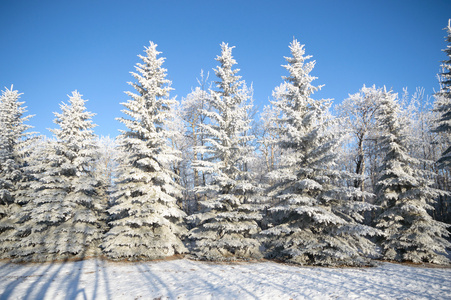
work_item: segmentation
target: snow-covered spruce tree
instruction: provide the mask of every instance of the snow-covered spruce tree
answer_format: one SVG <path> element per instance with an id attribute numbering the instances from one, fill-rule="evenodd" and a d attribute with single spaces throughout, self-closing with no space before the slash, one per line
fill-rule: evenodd
<path id="1" fill-rule="evenodd" d="M 434 210 L 429 211 L 434 219 L 440 221 L 451 224 L 451 192 L 450 175 L 451 169 L 441 166 L 436 163 L 440 158 L 443 152 L 451 146 L 451 141 L 449 133 L 443 132 L 433 132 L 437 125 L 437 121 L 440 117 L 440 113 L 431 108 L 433 107 L 430 101 L 432 98 L 428 97 L 424 97 L 425 88 L 417 88 L 408 101 L 405 100 L 409 97 L 406 89 L 404 90 L 403 97 L 400 102 L 401 108 L 401 116 L 403 124 L 408 124 L 407 148 L 410 155 L 414 158 L 418 160 L 418 164 L 414 167 L 422 169 L 429 178 L 435 182 L 431 185 L 437 189 L 442 190 L 449 193 L 444 193 L 435 199 L 434 205 Z M 435 94 L 434 96 L 435 100 L 439 95 Z M 408 106 L 403 104 L 408 102 Z"/>
<path id="2" fill-rule="evenodd" d="M 437 100 L 435 104 L 435 110 L 441 114 L 437 127 L 434 131 L 437 132 L 443 132 L 447 133 L 448 137 L 451 136 L 451 18 L 446 29 L 448 33 L 446 40 L 449 44 L 446 49 L 443 50 L 449 58 L 442 63 L 443 72 L 440 75 L 440 80 L 441 86 L 440 90 L 437 95 Z M 449 169 L 451 165 L 451 147 L 448 147 L 443 153 L 441 158 L 437 162 L 440 168 L 445 168 Z"/>
<path id="3" fill-rule="evenodd" d="M 157 259 L 183 253 L 187 251 L 181 240 L 187 231 L 183 221 L 185 214 L 177 205 L 177 197 L 181 196 L 181 188 L 175 181 L 175 175 L 171 167 L 179 158 L 179 153 L 170 147 L 169 140 L 173 134 L 168 130 L 171 114 L 171 110 L 176 101 L 169 98 L 170 82 L 166 77 L 166 69 L 162 68 L 164 58 L 157 56 L 161 53 L 156 50 L 157 45 L 150 41 L 150 46 L 145 48 L 146 56 L 138 55 L 143 62 L 136 65 L 136 72 L 131 73 L 138 83 L 129 83 L 136 89 L 137 93 L 125 92 L 132 99 L 122 104 L 127 108 L 122 111 L 131 118 L 117 119 L 127 127 L 118 138 L 118 144 L 123 155 L 118 171 L 113 206 L 108 210 L 111 216 L 110 229 L 105 238 L 103 249 L 106 255 L 112 259 L 144 260 Z"/>
<path id="4" fill-rule="evenodd" d="M 71 258 L 81 258 L 98 254 L 98 248 L 106 228 L 105 221 L 105 203 L 102 186 L 95 177 L 93 164 L 96 160 L 97 153 L 96 140 L 92 129 L 94 125 L 91 119 L 94 114 L 86 111 L 85 102 L 77 91 L 73 91 L 67 104 L 63 102 L 60 106 L 62 113 L 54 113 L 56 117 L 55 122 L 60 128 L 50 130 L 56 138 L 37 150 L 39 154 L 46 156 L 39 158 L 35 153 L 34 158 L 40 160 L 30 165 L 37 181 L 33 183 L 33 200 L 28 203 L 24 209 L 29 214 L 19 228 L 20 241 L 16 244 L 16 250 L 12 252 L 16 260 L 29 261 L 47 261 Z"/>
<path id="5" fill-rule="evenodd" d="M 294 39 L 290 46 L 292 57 L 286 57 L 288 64 L 284 66 L 291 76 L 284 77 L 285 95 L 271 103 L 281 111 L 282 116 L 278 121 L 281 129 L 279 147 L 284 150 L 280 168 L 269 174 L 276 184 L 269 189 L 269 194 L 278 201 L 269 210 L 273 218 L 273 226 L 261 232 L 267 249 L 267 257 L 300 264 L 329 265 L 358 265 L 370 263 L 364 255 L 376 255 L 374 244 L 364 237 L 378 233 L 376 229 L 356 223 L 362 219 L 360 211 L 372 208 L 370 204 L 348 200 L 356 195 L 363 196 L 363 193 L 352 187 L 347 188 L 337 185 L 340 179 L 348 174 L 335 170 L 335 162 L 342 133 L 329 130 L 333 121 L 328 113 L 330 100 L 314 100 L 310 96 L 320 88 L 310 84 L 315 78 L 309 74 L 315 65 L 315 61 L 305 62 L 312 56 L 305 56 L 304 46 Z"/>
<path id="6" fill-rule="evenodd" d="M 29 145 L 32 140 L 30 132 L 27 132 L 32 126 L 25 124 L 32 116 L 24 116 L 27 108 L 23 106 L 24 102 L 19 101 L 21 94 L 12 87 L 9 89 L 4 89 L 0 98 L 0 258 L 9 257 L 9 251 L 13 249 L 15 240 L 16 228 L 15 222 L 21 209 L 24 204 L 23 199 L 20 195 L 21 186 L 29 180 L 23 169 L 27 163 L 26 160 L 30 149 Z"/>
<path id="7" fill-rule="evenodd" d="M 40 222 L 35 222 L 36 214 L 36 209 L 41 209 L 41 206 L 37 200 L 41 195 L 42 190 L 46 188 L 56 188 L 55 182 L 43 182 L 39 180 L 44 177 L 47 170 L 52 167 L 51 158 L 54 158 L 55 148 L 55 139 L 48 139 L 47 137 L 41 136 L 34 141 L 32 145 L 32 151 L 30 151 L 27 164 L 24 168 L 25 173 L 30 180 L 21 187 L 20 191 L 25 203 L 15 219 L 16 229 L 14 233 L 14 237 L 17 241 L 14 246 L 10 251 L 9 255 L 15 261 L 43 261 L 47 259 L 43 258 L 37 258 L 35 254 L 34 258 L 33 253 L 41 252 L 43 255 L 46 251 L 44 243 L 44 235 L 34 233 L 35 227 Z"/>
<path id="8" fill-rule="evenodd" d="M 188 217 L 197 226 L 191 230 L 189 236 L 194 243 L 192 253 L 194 258 L 204 260 L 226 260 L 257 259 L 262 257 L 259 249 L 260 243 L 252 237 L 260 230 L 257 222 L 261 217 L 260 208 L 254 201 L 253 196 L 257 190 L 252 181 L 252 176 L 247 165 L 250 161 L 254 149 L 248 144 L 254 137 L 246 134 L 250 121 L 248 117 L 250 94 L 240 76 L 236 75 L 239 69 L 232 69 L 236 63 L 232 55 L 232 48 L 222 42 L 221 47 L 221 55 L 215 59 L 221 64 L 214 71 L 219 80 L 216 84 L 218 91 L 211 91 L 211 98 L 206 99 L 211 110 L 203 112 L 212 122 L 201 125 L 207 136 L 206 145 L 198 148 L 199 153 L 205 153 L 204 160 L 196 160 L 193 167 L 201 173 L 211 175 L 211 181 L 207 182 L 205 186 L 199 186 L 196 191 L 205 197 L 200 203 L 203 208 L 202 212 Z"/>
<path id="9" fill-rule="evenodd" d="M 419 162 L 410 156 L 406 150 L 407 140 L 406 124 L 401 124 L 399 116 L 400 108 L 397 102 L 397 94 L 385 91 L 384 96 L 381 101 L 377 117 L 379 125 L 384 132 L 380 139 L 381 149 L 385 155 L 380 173 L 380 177 L 376 187 L 377 199 L 383 211 L 376 221 L 376 226 L 383 230 L 385 234 L 382 238 L 381 243 L 383 254 L 386 259 L 401 261 L 426 262 L 441 264 L 450 262 L 445 256 L 447 247 L 451 246 L 445 237 L 450 236 L 446 229 L 448 225 L 434 220 L 426 211 L 434 208 L 428 204 L 433 202 L 440 192 L 430 187 L 430 182 L 421 168 L 414 168 Z"/>

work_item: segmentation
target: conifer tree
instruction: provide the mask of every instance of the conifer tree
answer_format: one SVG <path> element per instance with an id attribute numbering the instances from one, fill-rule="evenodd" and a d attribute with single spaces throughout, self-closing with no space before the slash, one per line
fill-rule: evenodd
<path id="1" fill-rule="evenodd" d="M 437 100 L 435 104 L 435 110 L 441 114 L 437 128 L 433 131 L 438 132 L 445 132 L 450 140 L 451 133 L 451 18 L 446 29 L 448 34 L 446 40 L 449 44 L 446 49 L 443 50 L 449 58 L 442 63 L 443 72 L 440 74 L 441 84 L 441 88 L 437 96 Z M 449 169 L 451 164 L 451 147 L 448 147 L 443 153 L 441 158 L 437 162 L 440 168 L 445 168 Z"/>
<path id="2" fill-rule="evenodd" d="M 100 183 L 95 177 L 93 173 L 97 152 L 95 136 L 92 130 L 94 126 L 91 119 L 94 114 L 86 111 L 85 102 L 77 91 L 73 91 L 67 104 L 63 102 L 60 106 L 62 113 L 54 113 L 56 117 L 54 122 L 60 127 L 50 131 L 54 134 L 55 139 L 49 141 L 36 151 L 33 156 L 35 160 L 29 167 L 29 172 L 36 177 L 36 181 L 32 185 L 31 193 L 33 200 L 27 204 L 22 215 L 22 221 L 19 227 L 20 240 L 16 243 L 16 248 L 12 253 L 16 260 L 29 261 L 48 261 L 76 257 L 81 258 L 99 253 L 98 248 L 105 229 L 105 203 Z"/>
<path id="3" fill-rule="evenodd" d="M 250 121 L 248 117 L 250 94 L 244 83 L 237 74 L 240 69 L 232 69 L 236 63 L 232 55 L 232 48 L 225 43 L 221 43 L 221 55 L 216 58 L 220 65 L 214 71 L 219 80 L 216 84 L 218 91 L 211 91 L 211 97 L 206 99 L 211 110 L 202 112 L 211 120 L 208 124 L 201 124 L 206 136 L 206 145 L 198 147 L 198 152 L 204 155 L 204 159 L 195 161 L 193 165 L 198 172 L 210 176 L 211 180 L 204 186 L 197 187 L 197 193 L 204 196 L 204 200 L 200 201 L 202 212 L 189 217 L 197 226 L 190 231 L 190 237 L 194 243 L 193 254 L 195 258 L 205 260 L 226 260 L 260 258 L 259 242 L 252 236 L 260 230 L 256 220 L 262 219 L 258 207 L 253 198 L 256 190 L 251 173 L 248 168 L 248 164 L 251 160 L 253 148 L 248 144 L 254 137 L 246 134 L 249 128 Z"/>
<path id="4" fill-rule="evenodd" d="M 117 119 L 126 126 L 128 130 L 122 130 L 117 142 L 124 157 L 118 168 L 116 187 L 113 205 L 109 210 L 111 218 L 110 224 L 111 228 L 107 234 L 103 246 L 105 254 L 112 259 L 145 260 L 162 258 L 187 252 L 181 240 L 186 231 L 183 221 L 185 214 L 177 205 L 177 197 L 181 196 L 180 187 L 175 181 L 175 175 L 171 167 L 179 158 L 179 153 L 169 146 L 169 140 L 172 135 L 169 124 L 173 105 L 175 100 L 169 98 L 170 86 L 171 82 L 166 78 L 166 69 L 162 68 L 164 58 L 157 56 L 161 53 L 156 50 L 157 45 L 150 41 L 150 46 L 145 48 L 146 56 L 138 55 L 142 62 L 137 64 L 135 68 L 137 72 L 131 72 L 137 83 L 129 83 L 138 93 L 125 92 L 132 99 L 123 104 L 126 109 L 122 110 L 129 118 Z"/>
<path id="5" fill-rule="evenodd" d="M 268 210 L 273 218 L 273 226 L 262 232 L 269 257 L 300 264 L 331 265 L 355 265 L 366 264 L 370 261 L 364 255 L 375 255 L 374 246 L 365 236 L 376 234 L 378 230 L 356 223 L 362 219 L 359 211 L 372 208 L 370 204 L 348 200 L 355 194 L 364 195 L 355 188 L 345 188 L 338 185 L 340 179 L 347 175 L 335 169 L 335 162 L 342 133 L 329 130 L 333 121 L 327 111 L 330 104 L 330 100 L 315 100 L 311 98 L 312 94 L 322 87 L 314 87 L 311 83 L 315 78 L 310 75 L 316 61 L 307 61 L 312 56 L 305 56 L 304 46 L 294 39 L 290 46 L 292 57 L 286 57 L 288 64 L 283 66 L 291 75 L 284 78 L 285 82 L 280 89 L 284 91 L 273 104 L 282 114 L 278 120 L 280 133 L 279 147 L 284 150 L 280 168 L 270 173 L 270 178 L 276 183 L 269 191 L 269 195 L 275 198 L 276 204 Z"/>
<path id="6" fill-rule="evenodd" d="M 9 251 L 14 248 L 14 244 L 16 232 L 16 222 L 18 214 L 25 203 L 20 196 L 21 185 L 28 181 L 27 177 L 24 173 L 24 168 L 27 162 L 27 154 L 30 149 L 29 145 L 32 140 L 30 137 L 32 133 L 26 131 L 33 127 L 25 124 L 32 116 L 24 116 L 26 109 L 20 99 L 21 94 L 12 87 L 9 89 L 4 89 L 0 98 L 0 258 L 9 257 Z"/>
<path id="7" fill-rule="evenodd" d="M 38 200 L 42 195 L 44 189 L 57 189 L 59 186 L 54 179 L 50 179 L 48 170 L 52 168 L 54 163 L 50 160 L 55 158 L 55 139 L 51 139 L 41 136 L 32 143 L 32 150 L 29 155 L 29 161 L 24 170 L 30 180 L 27 185 L 22 186 L 21 191 L 22 196 L 28 200 L 15 219 L 15 224 L 17 229 L 14 233 L 14 237 L 16 241 L 15 246 L 10 250 L 9 254 L 12 259 L 19 262 L 26 261 L 43 261 L 56 259 L 56 255 L 46 258 L 47 250 L 45 240 L 45 235 L 39 232 L 38 226 L 42 229 L 46 228 L 45 221 L 42 217 L 46 214 L 46 218 L 50 220 L 53 213 L 49 209 L 50 204 L 45 204 Z M 58 211 L 58 207 L 55 204 L 55 210 Z"/>
<path id="8" fill-rule="evenodd" d="M 400 121 L 399 114 L 400 108 L 396 99 L 398 95 L 385 91 L 381 101 L 377 117 L 382 135 L 380 139 L 381 149 L 385 156 L 381 168 L 380 175 L 377 185 L 377 199 L 383 211 L 376 221 L 376 226 L 384 231 L 381 243 L 384 257 L 389 260 L 420 262 L 427 262 L 443 264 L 449 261 L 446 257 L 446 248 L 451 246 L 446 239 L 449 235 L 446 224 L 436 221 L 428 214 L 428 210 L 434 210 L 431 205 L 441 192 L 430 187 L 431 182 L 427 179 L 428 175 L 424 170 L 415 167 L 419 162 L 410 156 L 407 150 L 407 126 Z"/>

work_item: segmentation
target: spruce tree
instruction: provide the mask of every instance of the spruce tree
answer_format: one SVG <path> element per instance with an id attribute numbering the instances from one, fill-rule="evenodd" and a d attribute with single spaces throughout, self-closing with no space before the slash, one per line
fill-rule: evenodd
<path id="1" fill-rule="evenodd" d="M 383 254 L 386 259 L 401 261 L 409 261 L 417 263 L 426 262 L 441 264 L 449 262 L 446 256 L 446 248 L 451 246 L 446 239 L 449 235 L 447 229 L 448 225 L 435 220 L 429 215 L 428 210 L 434 210 L 431 205 L 441 192 L 430 187 L 431 183 L 426 172 L 417 166 L 419 162 L 410 156 L 407 149 L 407 137 L 406 126 L 399 117 L 400 108 L 397 102 L 397 95 L 390 92 L 385 91 L 379 107 L 377 119 L 379 123 L 380 129 L 383 133 L 380 139 L 381 150 L 385 157 L 382 164 L 379 178 L 376 188 L 378 204 L 382 207 L 382 212 L 376 221 L 377 227 L 382 229 L 386 235 L 382 237 L 381 243 Z"/>
<path id="2" fill-rule="evenodd" d="M 85 102 L 77 91 L 73 91 L 67 104 L 63 102 L 60 106 L 62 113 L 54 113 L 56 117 L 55 122 L 60 128 L 51 130 L 55 138 L 39 148 L 33 156 L 36 160 L 29 168 L 31 174 L 36 177 L 36 181 L 31 185 L 33 198 L 24 209 L 25 214 L 19 227 L 19 234 L 21 238 L 16 245 L 16 249 L 12 253 L 16 260 L 29 261 L 47 261 L 71 258 L 81 258 L 98 254 L 98 249 L 105 227 L 105 203 L 101 186 L 93 173 L 97 152 L 95 136 L 92 130 L 94 126 L 91 119 L 94 114 L 86 111 Z"/>
<path id="3" fill-rule="evenodd" d="M 29 145 L 32 140 L 30 132 L 27 132 L 32 126 L 25 124 L 32 116 L 24 116 L 26 109 L 20 99 L 21 94 L 12 87 L 9 89 L 4 89 L 0 98 L 0 258 L 10 257 L 9 251 L 14 248 L 16 229 L 15 223 L 23 205 L 26 205 L 26 199 L 20 197 L 22 185 L 26 184 L 29 178 L 24 173 L 24 168 L 27 163 L 27 157 L 30 149 Z"/>
<path id="4" fill-rule="evenodd" d="M 300 264 L 329 265 L 357 265 L 370 263 L 365 255 L 375 255 L 374 246 L 365 236 L 376 234 L 378 230 L 356 223 L 362 219 L 359 211 L 372 208 L 370 204 L 350 200 L 354 195 L 364 196 L 356 188 L 345 188 L 339 185 L 341 179 L 348 175 L 334 168 L 342 133 L 330 130 L 333 121 L 327 112 L 330 105 L 330 100 L 313 100 L 311 95 L 322 87 L 314 87 L 311 83 L 315 78 L 310 75 L 316 61 L 307 61 L 312 56 L 305 56 L 304 46 L 294 39 L 290 46 L 292 57 L 286 57 L 288 64 L 283 66 L 291 76 L 284 77 L 285 83 L 280 87 L 278 100 L 271 103 L 282 113 L 278 120 L 280 133 L 279 147 L 284 151 L 280 168 L 270 173 L 270 177 L 275 184 L 269 190 L 269 196 L 273 197 L 276 203 L 269 210 L 274 222 L 269 229 L 262 231 L 267 251 L 267 257 Z"/>
<path id="5" fill-rule="evenodd" d="M 170 86 L 171 82 L 166 78 L 166 69 L 162 68 L 164 58 L 158 56 L 161 52 L 156 50 L 157 45 L 150 41 L 150 46 L 145 48 L 146 56 L 138 55 L 142 62 L 137 64 L 135 68 L 137 72 L 131 72 L 137 83 L 129 83 L 138 93 L 125 92 L 132 99 L 123 104 L 126 109 L 122 110 L 129 118 L 118 118 L 128 129 L 122 130 L 117 142 L 123 156 L 117 172 L 116 190 L 112 207 L 108 210 L 111 218 L 109 231 L 106 236 L 103 246 L 105 254 L 112 259 L 145 260 L 162 258 L 187 252 L 181 240 L 186 232 L 183 220 L 185 214 L 177 204 L 177 198 L 181 196 L 181 187 L 175 182 L 176 176 L 172 170 L 172 165 L 178 161 L 179 153 L 169 146 L 172 134 L 170 130 L 171 110 L 175 103 L 174 99 L 169 98 Z"/>
<path id="6" fill-rule="evenodd" d="M 52 260 L 53 258 L 45 256 L 48 251 L 46 247 L 45 239 L 45 235 L 38 231 L 46 229 L 45 221 L 41 218 L 46 214 L 46 219 L 50 220 L 53 213 L 49 208 L 50 204 L 45 204 L 40 201 L 44 189 L 57 189 L 56 178 L 52 180 L 49 176 L 48 170 L 52 168 L 54 164 L 51 160 L 57 158 L 54 156 L 55 150 L 55 139 L 51 139 L 41 136 L 33 143 L 33 147 L 29 157 L 29 162 L 24 169 L 25 172 L 30 179 L 28 185 L 21 187 L 22 196 L 28 198 L 27 204 L 23 206 L 16 219 L 16 228 L 15 237 L 17 241 L 14 248 L 10 250 L 10 257 L 15 261 L 41 261 Z M 58 211 L 58 207 L 55 204 L 55 210 Z"/>
<path id="7" fill-rule="evenodd" d="M 448 140 L 451 133 L 451 18 L 446 29 L 448 34 L 445 40 L 450 44 L 443 50 L 449 58 L 443 61 L 442 67 L 443 71 L 440 75 L 440 80 L 441 86 L 440 90 L 436 95 L 436 101 L 434 110 L 441 114 L 441 116 L 437 122 L 437 126 L 434 130 L 434 132 L 443 132 L 447 134 Z M 451 147 L 448 147 L 443 153 L 441 157 L 437 162 L 440 168 L 445 168 L 449 169 L 451 162 Z"/>
<path id="8" fill-rule="evenodd" d="M 200 186 L 196 189 L 199 197 L 204 199 L 200 203 L 203 211 L 189 217 L 196 227 L 190 231 L 190 238 L 194 243 L 192 251 L 194 258 L 204 260 L 228 260 L 261 258 L 260 244 L 253 236 L 260 230 L 256 220 L 261 219 L 261 214 L 253 196 L 257 190 L 247 164 L 252 160 L 253 147 L 248 144 L 254 137 L 246 134 L 250 123 L 248 113 L 250 106 L 250 94 L 244 83 L 237 74 L 240 70 L 233 68 L 236 63 L 232 55 L 232 48 L 225 43 L 221 43 L 221 55 L 216 58 L 220 65 L 215 70 L 215 74 L 220 79 L 216 83 L 217 91 L 211 91 L 211 97 L 205 99 L 211 109 L 202 111 L 210 119 L 210 123 L 201 125 L 207 137 L 205 146 L 197 147 L 198 152 L 204 155 L 204 159 L 195 161 L 193 165 L 198 172 L 207 175 L 210 179 L 204 186 Z"/>

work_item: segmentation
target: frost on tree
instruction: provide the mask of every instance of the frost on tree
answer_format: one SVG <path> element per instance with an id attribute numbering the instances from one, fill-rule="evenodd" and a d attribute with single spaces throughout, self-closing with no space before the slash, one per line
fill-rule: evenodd
<path id="1" fill-rule="evenodd" d="M 204 77 L 203 72 L 201 72 L 201 79 L 197 81 L 200 85 L 193 90 L 186 97 L 182 99 L 180 109 L 180 116 L 183 121 L 184 129 L 184 136 L 187 146 L 183 153 L 184 159 L 186 162 L 185 177 L 183 180 L 188 188 L 186 194 L 188 202 L 185 210 L 190 213 L 199 212 L 198 196 L 195 192 L 196 187 L 205 185 L 207 179 L 207 175 L 192 167 L 195 160 L 203 160 L 205 154 L 198 150 L 205 145 L 206 134 L 202 129 L 202 124 L 208 123 L 208 118 L 201 111 L 208 110 L 207 106 L 210 101 L 207 101 L 211 96 L 206 87 L 206 83 L 209 75 Z"/>
<path id="2" fill-rule="evenodd" d="M 191 208 L 192 200 L 190 196 L 192 195 L 192 187 L 193 183 L 192 176 L 192 169 L 190 164 L 192 160 L 192 144 L 193 140 L 186 134 L 184 121 L 183 120 L 183 106 L 178 102 L 171 108 L 172 116 L 170 117 L 173 121 L 168 124 L 167 129 L 173 133 L 170 142 L 171 147 L 180 153 L 180 157 L 176 162 L 172 164 L 172 169 L 176 176 L 175 178 L 176 183 L 181 187 L 181 192 L 182 196 L 178 198 L 178 203 L 180 207 L 184 212 L 188 212 Z"/>
<path id="3" fill-rule="evenodd" d="M 21 238 L 17 244 L 16 250 L 12 252 L 16 260 L 29 261 L 47 261 L 71 258 L 81 258 L 98 254 L 98 248 L 105 230 L 105 204 L 102 186 L 93 173 L 97 150 L 95 136 L 92 130 L 94 126 L 91 119 L 94 114 L 86 111 L 85 102 L 80 94 L 74 90 L 69 98 L 68 104 L 64 103 L 60 105 L 62 113 L 54 113 L 56 117 L 55 122 L 60 128 L 51 130 L 55 138 L 36 149 L 33 157 L 34 161 L 29 167 L 30 172 L 36 178 L 31 187 L 32 200 L 24 208 L 25 216 L 21 217 L 23 221 L 19 227 L 19 234 Z"/>
<path id="4" fill-rule="evenodd" d="M 279 110 L 272 105 L 264 106 L 261 116 L 261 124 L 259 144 L 259 150 L 261 153 L 262 162 L 259 163 L 264 165 L 261 172 L 263 175 L 261 180 L 266 184 L 272 185 L 272 182 L 264 182 L 268 180 L 266 174 L 277 169 L 280 163 L 280 159 L 282 155 L 282 152 L 279 146 L 277 141 L 279 140 L 280 132 L 279 124 L 277 120 L 280 114 Z M 273 93 L 273 98 L 276 99 L 279 97 L 277 92 L 281 89 L 277 88 Z"/>
<path id="5" fill-rule="evenodd" d="M 23 116 L 27 108 L 23 106 L 24 102 L 19 101 L 21 94 L 12 87 L 9 89 L 4 89 L 0 98 L 0 258 L 5 258 L 10 256 L 10 252 L 14 247 L 14 243 L 16 239 L 16 227 L 15 223 L 19 214 L 26 199 L 21 196 L 21 186 L 26 185 L 29 179 L 23 170 L 27 162 L 28 153 L 30 149 L 29 145 L 32 140 L 29 136 L 33 133 L 27 132 L 32 126 L 25 124 L 32 116 Z"/>
<path id="6" fill-rule="evenodd" d="M 320 88 L 310 84 L 315 78 L 309 74 L 315 65 L 315 61 L 306 62 L 312 56 L 305 56 L 304 46 L 295 39 L 290 46 L 292 57 L 286 57 L 288 64 L 284 66 L 291 76 L 284 77 L 285 83 L 280 87 L 278 100 L 271 103 L 282 112 L 279 120 L 280 134 L 279 147 L 284 150 L 280 168 L 270 173 L 270 178 L 276 183 L 268 192 L 277 201 L 269 210 L 273 220 L 272 226 L 262 232 L 264 243 L 267 248 L 266 256 L 300 264 L 329 265 L 359 265 L 368 263 L 367 255 L 376 255 L 374 245 L 364 236 L 376 234 L 378 231 L 355 222 L 363 220 L 359 212 L 372 208 L 370 204 L 348 200 L 357 195 L 363 197 L 363 193 L 354 188 L 344 188 L 339 185 L 341 179 L 348 175 L 335 169 L 335 162 L 342 133 L 329 130 L 333 121 L 328 114 L 329 100 L 314 100 L 310 96 Z"/>
<path id="7" fill-rule="evenodd" d="M 204 159 L 195 161 L 194 168 L 200 173 L 209 175 L 211 179 L 205 186 L 199 186 L 196 191 L 203 200 L 199 202 L 203 211 L 188 218 L 197 226 L 190 231 L 189 237 L 193 242 L 193 255 L 196 259 L 213 260 L 257 259 L 262 257 L 259 249 L 260 244 L 253 236 L 260 230 L 256 220 L 261 219 L 260 207 L 256 204 L 254 196 L 256 189 L 248 165 L 252 159 L 253 148 L 249 143 L 254 137 L 247 134 L 250 122 L 248 114 L 250 107 L 250 94 L 240 76 L 236 75 L 239 69 L 232 69 L 236 62 L 232 56 L 232 48 L 222 42 L 221 47 L 221 55 L 216 58 L 220 65 L 215 70 L 215 74 L 220 79 L 216 83 L 218 91 L 211 91 L 211 97 L 206 99 L 211 109 L 202 111 L 209 118 L 210 123 L 201 125 L 207 137 L 205 146 L 197 147 L 198 153 L 204 154 Z"/>
<path id="8" fill-rule="evenodd" d="M 116 140 L 108 136 L 102 136 L 96 139 L 98 154 L 96 160 L 94 164 L 95 167 L 94 172 L 95 176 L 99 181 L 105 191 L 104 200 L 105 203 L 110 203 L 111 197 L 110 197 L 113 190 L 114 185 L 115 171 L 117 167 L 117 163 L 120 159 L 120 154 L 116 144 Z"/>
<path id="9" fill-rule="evenodd" d="M 451 18 L 446 29 L 448 33 L 446 40 L 449 44 L 446 49 L 443 50 L 449 58 L 442 63 L 443 72 L 440 75 L 441 88 L 437 95 L 437 100 L 435 104 L 435 110 L 442 115 L 438 121 L 437 129 L 436 127 L 434 132 L 444 132 L 447 136 L 449 141 L 451 134 Z M 449 169 L 451 164 L 451 147 L 448 147 L 443 153 L 441 158 L 437 162 L 440 168 L 445 168 Z"/>
<path id="10" fill-rule="evenodd" d="M 378 134 L 375 129 L 376 117 L 379 101 L 383 94 L 383 89 L 374 86 L 368 87 L 364 85 L 356 94 L 350 94 L 348 98 L 343 100 L 341 104 L 337 107 L 340 116 L 344 122 L 340 125 L 347 129 L 349 136 L 347 139 L 347 144 L 341 156 L 342 163 L 346 169 L 350 170 L 357 175 L 353 183 L 356 188 L 360 188 L 361 191 L 370 190 L 375 180 L 373 180 L 372 163 L 374 164 L 379 161 L 372 155 L 371 151 L 377 151 L 377 147 L 373 144 Z M 367 188 L 365 177 L 369 177 L 370 184 Z M 367 163 L 370 170 L 367 172 Z"/>
<path id="11" fill-rule="evenodd" d="M 380 175 L 376 188 L 377 199 L 383 211 L 376 221 L 376 226 L 384 231 L 381 243 L 383 254 L 386 259 L 401 261 L 411 261 L 416 263 L 427 262 L 442 264 L 450 262 L 446 257 L 446 248 L 451 246 L 446 239 L 449 235 L 447 229 L 448 225 L 435 220 L 428 214 L 428 210 L 434 210 L 431 205 L 441 192 L 430 187 L 431 182 L 427 179 L 429 174 L 415 167 L 419 162 L 410 156 L 406 148 L 407 142 L 406 124 L 401 123 L 399 117 L 399 105 L 396 99 L 398 95 L 385 91 L 385 96 L 381 101 L 377 118 L 381 128 L 384 133 L 380 138 L 381 150 L 385 155 L 381 168 Z"/>
<path id="12" fill-rule="evenodd" d="M 176 101 L 169 98 L 170 82 L 166 77 L 166 69 L 161 67 L 165 59 L 156 57 L 161 53 L 156 50 L 157 45 L 150 41 L 150 46 L 145 48 L 146 56 L 138 55 L 143 63 L 138 63 L 135 68 L 137 72 L 131 72 L 137 83 L 130 83 L 138 93 L 125 92 L 132 99 L 122 104 L 127 108 L 122 111 L 129 117 L 117 119 L 126 126 L 128 130 L 123 130 L 117 141 L 123 156 L 117 172 L 116 191 L 114 195 L 113 206 L 108 210 L 112 219 L 110 223 L 111 228 L 107 234 L 103 246 L 104 253 L 111 259 L 145 260 L 162 258 L 183 253 L 187 251 L 181 240 L 186 233 L 186 229 L 183 221 L 185 214 L 177 205 L 177 197 L 181 196 L 180 187 L 175 181 L 176 176 L 171 168 L 179 159 L 179 153 L 171 147 L 169 142 L 173 134 L 170 130 L 171 110 Z"/>

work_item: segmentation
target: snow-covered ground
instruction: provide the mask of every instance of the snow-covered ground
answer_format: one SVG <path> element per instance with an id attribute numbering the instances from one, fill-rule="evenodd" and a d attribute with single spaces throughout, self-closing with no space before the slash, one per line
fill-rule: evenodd
<path id="1" fill-rule="evenodd" d="M 168 261 L 132 263 L 120 262 L 112 262 L 95 259 L 75 262 L 35 264 L 14 264 L 0 261 L 0 299 L 167 299 L 355 299 L 451 299 L 451 268 L 426 268 L 384 263 L 374 268 L 335 268 L 301 267 L 270 262 L 230 264 L 217 264 L 192 261 L 184 259 Z"/>

